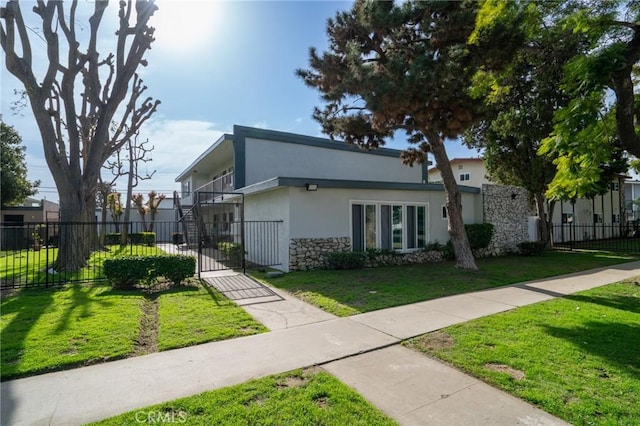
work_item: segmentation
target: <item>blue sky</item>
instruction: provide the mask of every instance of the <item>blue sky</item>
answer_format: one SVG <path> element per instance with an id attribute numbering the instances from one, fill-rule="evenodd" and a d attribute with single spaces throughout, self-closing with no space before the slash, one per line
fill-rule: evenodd
<path id="1" fill-rule="evenodd" d="M 308 49 L 312 46 L 323 52 L 327 47 L 326 21 L 340 10 L 348 9 L 351 3 L 338 1 L 163 1 L 150 23 L 156 27 L 156 40 L 147 56 L 149 65 L 140 71 L 150 95 L 162 101 L 157 113 L 147 122 L 140 135 L 141 140 L 147 139 L 155 148 L 151 156 L 154 160 L 146 165 L 149 172 L 156 170 L 152 180 L 142 181 L 134 191 L 144 193 L 154 190 L 168 195 L 178 188 L 174 178 L 223 133 L 231 133 L 234 124 L 258 127 L 322 137 L 319 124 L 310 117 L 314 106 L 321 105 L 319 92 L 305 86 L 294 73 L 296 69 L 308 67 Z M 30 179 L 42 180 L 40 193 L 36 197 L 57 200 L 54 184 L 44 160 L 40 137 L 29 109 L 25 109 L 21 115 L 14 115 L 10 109 L 11 103 L 17 99 L 12 90 L 21 88 L 19 82 L 2 67 L 1 80 L 1 109 L 3 120 L 17 129 L 27 148 L 27 163 Z M 450 158 L 476 156 L 477 152 L 468 150 L 457 142 L 451 142 L 448 147 Z M 113 31 L 106 31 L 101 41 L 103 55 L 114 46 Z M 407 146 L 407 142 L 398 136 L 387 147 L 401 149 Z M 110 19 L 115 19 L 117 1 L 106 10 Z M 33 12 L 26 1 L 22 11 L 29 19 Z M 117 189 L 124 192 L 127 186 L 124 177 L 117 184 Z M 92 4 L 80 2 L 83 7 Z"/>

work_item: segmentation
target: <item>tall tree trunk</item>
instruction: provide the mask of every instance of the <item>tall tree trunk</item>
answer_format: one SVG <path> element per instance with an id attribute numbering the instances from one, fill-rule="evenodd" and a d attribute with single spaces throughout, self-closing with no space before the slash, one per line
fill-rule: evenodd
<path id="1" fill-rule="evenodd" d="M 151 210 L 150 213 L 150 221 L 149 225 L 148 232 L 153 232 L 155 223 L 155 218 L 156 212 L 153 210 Z"/>
<path id="2" fill-rule="evenodd" d="M 84 184 L 79 183 L 73 186 L 77 190 L 60 191 L 60 227 L 58 255 L 53 268 L 58 271 L 76 271 L 85 266 L 94 247 L 98 244 L 97 237 L 97 231 L 91 222 L 96 223 L 93 214 L 95 210 L 86 211 Z"/>
<path id="3" fill-rule="evenodd" d="M 428 141 L 436 162 L 436 164 L 441 174 L 446 193 L 446 206 L 448 221 L 448 229 L 453 246 L 456 258 L 456 268 L 471 270 L 478 270 L 465 230 L 462 214 L 461 194 L 459 191 L 442 138 L 438 135 L 432 134 L 428 136 Z"/>
<path id="4" fill-rule="evenodd" d="M 538 225 L 539 237 L 540 242 L 544 242 L 547 247 L 550 247 L 551 243 L 551 229 L 550 225 L 551 219 L 551 212 L 547 212 L 545 207 L 546 205 L 546 199 L 542 193 L 535 193 L 534 197 L 536 209 L 536 214 L 539 219 Z"/>

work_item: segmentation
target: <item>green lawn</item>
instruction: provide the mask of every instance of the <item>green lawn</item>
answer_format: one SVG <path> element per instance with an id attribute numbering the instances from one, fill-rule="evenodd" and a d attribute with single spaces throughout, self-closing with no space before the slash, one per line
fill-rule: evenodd
<path id="1" fill-rule="evenodd" d="M 30 284 L 38 284 L 45 283 L 47 279 L 46 270 L 52 267 L 58 252 L 58 248 L 44 248 L 38 252 L 31 249 L 12 252 L 3 252 L 0 256 L 0 282 Z M 87 266 L 77 272 L 49 275 L 49 281 L 89 281 L 104 278 L 102 264 L 105 259 L 112 258 L 116 256 L 134 254 L 143 255 L 166 254 L 160 248 L 143 245 L 123 246 L 112 245 L 101 251 L 95 251 L 88 260 Z"/>
<path id="2" fill-rule="evenodd" d="M 640 293 L 639 276 L 634 280 L 610 285 L 453 326 L 410 340 L 407 345 L 452 364 L 458 368 L 530 402 L 550 413 L 576 425 L 638 425 L 640 420 L 640 405 L 637 400 L 640 393 Z"/>
<path id="3" fill-rule="evenodd" d="M 160 294 L 158 298 L 159 305 L 158 310 L 159 323 L 158 338 L 158 350 L 164 350 L 193 345 L 201 343 L 221 340 L 265 332 L 269 330 L 256 321 L 246 312 L 231 301 L 209 286 L 187 287 L 182 286 Z"/>
<path id="4" fill-rule="evenodd" d="M 0 363 L 2 380 L 100 362 L 167 349 L 264 332 L 265 328 L 254 320 L 242 309 L 212 289 L 206 289 L 199 285 L 175 287 L 155 293 L 136 291 L 114 290 L 109 286 L 91 286 L 76 284 L 57 289 L 26 289 L 2 299 L 0 321 Z"/>
<path id="5" fill-rule="evenodd" d="M 95 424 L 102 425 L 160 424 L 161 420 L 188 425 L 284 425 L 288 426 L 327 425 L 396 425 L 395 421 L 387 417 L 354 391 L 325 372 L 314 370 L 299 370 L 255 380 L 239 385 L 212 391 L 162 404 L 133 411 Z"/>
<path id="6" fill-rule="evenodd" d="M 529 257 L 501 257 L 476 260 L 480 271 L 465 271 L 453 268 L 453 262 L 433 263 L 419 265 L 375 268 L 355 270 L 320 270 L 289 273 L 277 278 L 267 278 L 265 273 L 251 272 L 254 277 L 276 287 L 285 289 L 301 299 L 335 315 L 346 316 L 401 305 L 500 286 L 621 263 L 637 259 L 637 257 L 601 252 L 547 252 L 541 255 Z"/>
<path id="7" fill-rule="evenodd" d="M 0 307 L 1 375 L 3 380 L 13 377 L 27 375 L 125 357 L 133 352 L 138 332 L 143 297 L 140 293 L 112 291 L 108 286 L 91 287 L 79 285 L 72 285 L 59 290 L 47 289 L 29 289 L 2 300 Z"/>

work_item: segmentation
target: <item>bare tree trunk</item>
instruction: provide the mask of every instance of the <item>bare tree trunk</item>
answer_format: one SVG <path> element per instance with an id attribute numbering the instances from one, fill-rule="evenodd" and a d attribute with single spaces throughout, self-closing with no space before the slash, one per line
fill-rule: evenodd
<path id="1" fill-rule="evenodd" d="M 156 212 L 152 210 L 150 212 L 150 220 L 148 232 L 153 232 L 155 223 L 155 218 Z"/>
<path id="2" fill-rule="evenodd" d="M 471 270 L 476 270 L 478 269 L 467 237 L 462 216 L 462 211 L 461 194 L 459 191 L 442 138 L 437 135 L 433 134 L 428 136 L 430 147 L 436 161 L 436 164 L 441 174 L 446 193 L 446 206 L 448 221 L 448 229 L 453 246 L 456 258 L 456 268 Z"/>
<path id="3" fill-rule="evenodd" d="M 94 247 L 99 244 L 98 240 L 97 231 L 91 222 L 95 223 L 95 209 L 87 211 L 85 201 L 84 192 L 81 185 L 77 185 L 77 190 L 73 191 L 60 191 L 60 229 L 58 254 L 54 268 L 58 271 L 75 271 L 84 267 Z"/>
<path id="4" fill-rule="evenodd" d="M 551 248 L 551 236 L 552 226 L 553 210 L 555 203 L 553 201 L 548 204 L 544 194 L 535 192 L 534 197 L 536 208 L 536 213 L 539 219 L 538 229 L 539 231 L 539 240 L 544 243 L 547 248 Z"/>

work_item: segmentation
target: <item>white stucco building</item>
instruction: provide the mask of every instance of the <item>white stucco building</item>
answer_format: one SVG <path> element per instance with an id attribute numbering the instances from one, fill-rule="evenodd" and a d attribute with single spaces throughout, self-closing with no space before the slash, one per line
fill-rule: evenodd
<path id="1" fill-rule="evenodd" d="M 399 150 L 381 149 L 366 151 L 344 143 L 321 138 L 234 125 L 233 134 L 225 134 L 183 171 L 176 179 L 182 187 L 181 201 L 184 211 L 199 201 L 201 206 L 218 204 L 220 210 L 208 217 L 215 222 L 234 222 L 240 215 L 240 200 L 243 194 L 244 221 L 282 221 L 278 231 L 278 245 L 280 264 L 274 266 L 284 270 L 299 268 L 307 253 L 342 249 L 346 246 L 354 251 L 375 248 L 407 252 L 419 250 L 430 242 L 445 243 L 449 239 L 444 211 L 445 193 L 442 185 L 428 183 L 426 166 L 409 167 L 402 164 Z M 464 223 L 481 223 L 483 219 L 480 188 L 461 185 Z M 247 246 L 247 259 L 252 260 L 251 246 Z M 220 226 L 230 229 L 233 225 L 220 224 Z"/>

